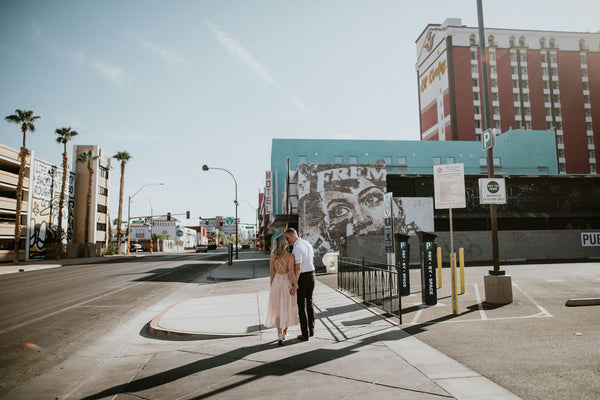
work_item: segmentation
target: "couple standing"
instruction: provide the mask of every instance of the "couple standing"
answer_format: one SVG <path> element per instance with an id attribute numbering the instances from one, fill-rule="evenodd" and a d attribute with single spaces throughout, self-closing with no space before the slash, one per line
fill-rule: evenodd
<path id="1" fill-rule="evenodd" d="M 277 327 L 278 335 L 278 345 L 282 345 L 287 333 L 287 328 L 300 322 L 301 332 L 297 339 L 303 341 L 308 341 L 309 337 L 314 335 L 314 312 L 312 302 L 312 296 L 315 284 L 315 268 L 313 262 L 314 252 L 310 243 L 298 237 L 296 230 L 288 227 L 283 235 L 276 237 L 270 260 L 270 278 L 271 286 L 266 319 L 264 324 L 266 328 Z M 293 246 L 292 254 L 287 252 L 287 245 Z"/>

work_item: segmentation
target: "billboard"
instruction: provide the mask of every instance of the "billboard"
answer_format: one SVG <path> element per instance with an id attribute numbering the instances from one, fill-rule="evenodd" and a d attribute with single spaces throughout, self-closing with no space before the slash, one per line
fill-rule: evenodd
<path id="1" fill-rule="evenodd" d="M 58 214 L 63 172 L 62 168 L 34 158 L 33 166 L 30 207 L 30 217 L 28 225 L 29 260 L 46 259 L 46 245 L 58 243 Z M 67 188 L 62 216 L 62 227 L 67 236 L 62 238 L 64 244 L 73 243 L 73 221 L 75 202 L 75 173 L 70 172 L 67 181 Z"/>
<path id="2" fill-rule="evenodd" d="M 310 242 L 313 246 L 316 258 L 320 260 L 325 253 L 341 251 L 348 236 L 384 235 L 384 194 L 386 190 L 386 172 L 384 163 L 372 165 L 360 164 L 300 164 L 298 168 L 299 218 L 299 233 L 302 238 Z M 433 230 L 433 199 L 409 198 L 394 198 L 392 208 L 394 220 L 394 232 L 409 234 L 414 234 L 418 230 Z"/>

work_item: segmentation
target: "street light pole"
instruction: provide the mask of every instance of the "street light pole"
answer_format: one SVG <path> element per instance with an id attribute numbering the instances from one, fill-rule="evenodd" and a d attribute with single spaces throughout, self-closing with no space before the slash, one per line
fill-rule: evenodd
<path id="1" fill-rule="evenodd" d="M 255 229 L 254 236 L 253 240 L 255 244 L 255 250 L 257 250 L 257 241 L 256 234 L 258 230 L 258 209 L 254 207 L 251 203 L 245 200 L 241 200 L 243 201 L 249 205 L 254 211 L 255 209 L 255 219 L 256 217 L 255 224 Z"/>
<path id="2" fill-rule="evenodd" d="M 238 196 L 237 181 L 232 173 L 228 169 L 214 167 L 210 167 L 205 164 L 201 167 L 203 171 L 207 171 L 210 169 L 221 170 L 227 172 L 231 176 L 234 181 L 235 187 L 235 198 L 234 202 L 235 206 L 235 224 L 236 232 L 235 237 L 236 249 L 236 253 L 235 258 L 239 260 L 238 247 L 238 234 L 239 236 L 238 227 Z"/>
<path id="3" fill-rule="evenodd" d="M 128 197 L 128 208 L 127 229 L 127 253 L 129 256 L 130 252 L 130 211 L 131 201 L 144 187 L 152 185 L 164 185 L 164 183 L 149 183 L 142 186 L 132 195 Z"/>

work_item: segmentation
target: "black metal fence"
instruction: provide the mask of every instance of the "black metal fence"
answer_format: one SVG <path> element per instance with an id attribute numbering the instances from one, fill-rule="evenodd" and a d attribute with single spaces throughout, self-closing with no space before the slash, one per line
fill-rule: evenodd
<path id="1" fill-rule="evenodd" d="M 363 259 L 355 259 L 340 257 L 338 261 L 338 288 L 348 291 L 362 298 L 366 304 L 375 306 L 382 309 L 388 313 L 399 318 L 399 323 L 402 324 L 401 301 L 398 289 L 400 286 L 400 276 L 395 266 L 367 261 Z"/>

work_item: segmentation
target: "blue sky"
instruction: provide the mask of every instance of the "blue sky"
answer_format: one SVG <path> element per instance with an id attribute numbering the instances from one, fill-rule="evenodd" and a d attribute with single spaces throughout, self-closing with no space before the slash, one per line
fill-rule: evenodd
<path id="1" fill-rule="evenodd" d="M 54 129 L 67 126 L 79 132 L 73 144 L 98 144 L 113 154 L 126 150 L 133 156 L 126 168 L 125 199 L 147 183 L 164 182 L 165 186 L 147 186 L 132 201 L 131 216 L 154 214 L 191 212 L 193 218 L 234 215 L 234 183 L 224 171 L 202 172 L 202 164 L 229 169 L 238 180 L 239 214 L 243 222 L 254 223 L 258 192 L 264 185 L 265 172 L 270 166 L 271 138 L 299 138 L 419 140 L 415 40 L 429 23 L 441 23 L 448 17 L 461 18 L 464 25 L 477 26 L 476 0 L 387 1 L 383 0 L 233 1 L 143 1 L 137 0 L 59 1 L 0 0 L 0 109 L 3 118 L 18 109 L 30 109 L 42 117 L 34 134 L 28 135 L 27 146 L 45 161 L 60 164 L 62 147 L 56 143 Z M 599 32 L 600 3 L 596 0 L 507 1 L 483 1 L 485 27 Z M 19 149 L 22 138 L 17 126 L 1 121 L 0 143 Z M 111 217 L 117 217 L 119 169 L 114 163 L 110 195 Z"/>

